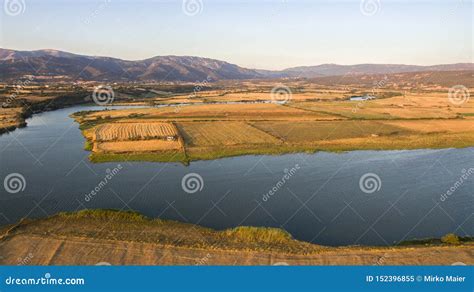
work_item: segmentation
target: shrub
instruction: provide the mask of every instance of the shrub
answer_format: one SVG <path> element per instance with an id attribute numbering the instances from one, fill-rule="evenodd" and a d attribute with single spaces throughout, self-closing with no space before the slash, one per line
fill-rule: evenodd
<path id="1" fill-rule="evenodd" d="M 451 234 L 447 234 L 441 238 L 441 242 L 447 244 L 459 244 L 460 242 L 460 240 L 458 236 L 454 234 L 450 233 Z"/>

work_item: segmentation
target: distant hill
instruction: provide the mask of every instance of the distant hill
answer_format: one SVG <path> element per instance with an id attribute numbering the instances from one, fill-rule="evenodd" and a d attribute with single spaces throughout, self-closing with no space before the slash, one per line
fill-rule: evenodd
<path id="1" fill-rule="evenodd" d="M 326 64 L 315 66 L 308 66 L 289 68 L 282 71 L 285 75 L 293 77 L 301 77 L 308 78 L 326 76 L 356 75 L 359 74 L 383 74 L 402 73 L 411 72 L 434 71 L 451 71 L 474 70 L 474 63 L 459 63 L 457 64 L 451 64 L 427 66 L 394 64 L 368 64 L 348 65 Z"/>
<path id="2" fill-rule="evenodd" d="M 4 49 L 0 49 L 0 81 L 14 81 L 31 74 L 38 80 L 50 80 L 73 81 L 81 80 L 89 81 L 181 81 L 196 82 L 226 80 L 234 80 L 264 78 L 293 78 L 297 77 L 308 78 L 331 76 L 362 74 L 385 74 L 406 72 L 474 70 L 474 63 L 467 63 L 427 66 L 407 65 L 372 64 L 347 65 L 325 64 L 316 66 L 296 67 L 278 71 L 248 69 L 223 61 L 206 58 L 186 56 L 159 56 L 143 60 L 131 61 L 108 57 L 86 56 L 55 50 L 20 51 Z"/>
<path id="3" fill-rule="evenodd" d="M 310 81 L 317 84 L 326 85 L 345 85 L 349 86 L 353 85 L 369 87 L 375 87 L 379 86 L 384 87 L 416 87 L 421 85 L 426 86 L 436 86 L 449 87 L 460 84 L 470 88 L 474 86 L 474 70 L 461 70 L 459 71 L 432 71 L 406 72 L 387 74 L 364 74 L 335 76 L 329 76 L 309 78 Z"/>
<path id="4" fill-rule="evenodd" d="M 18 51 L 0 49 L 0 80 L 14 80 L 26 75 L 34 75 L 44 79 L 51 78 L 74 81 L 79 80 L 106 81 L 185 81 L 196 82 L 235 79 L 245 79 L 262 78 L 261 74 L 254 70 L 244 68 L 222 61 L 206 58 L 183 56 L 160 56 L 138 61 L 128 61 L 115 58 L 86 56 L 78 55 L 54 50 Z"/>

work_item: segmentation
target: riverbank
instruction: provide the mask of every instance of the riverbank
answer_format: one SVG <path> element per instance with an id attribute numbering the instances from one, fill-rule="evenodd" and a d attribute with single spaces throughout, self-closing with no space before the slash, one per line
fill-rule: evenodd
<path id="1" fill-rule="evenodd" d="M 30 118 L 34 114 L 68 107 L 81 104 L 90 103 L 86 98 L 88 94 L 85 92 L 73 92 L 69 94 L 45 97 L 39 99 L 24 97 L 12 100 L 10 103 L 4 102 L 0 108 L 0 135 L 6 133 L 13 131 L 18 128 L 26 127 L 27 125 L 26 119 Z M 1 97 L 0 102 L 3 100 Z"/>
<path id="2" fill-rule="evenodd" d="M 106 210 L 90 210 L 74 213 L 62 213 L 46 219 L 34 220 L 24 220 L 20 223 L 0 230 L 0 264 L 7 265 L 25 264 L 30 265 L 90 265 L 101 264 L 124 265 L 355 265 L 433 265 L 474 264 L 474 244 L 470 239 L 458 244 L 440 244 L 435 241 L 425 241 L 421 244 L 413 242 L 406 246 L 378 247 L 351 246 L 345 247 L 326 247 L 292 239 L 291 235 L 280 229 L 268 228 L 242 227 L 220 231 L 189 224 L 157 219 L 152 220 L 134 212 L 122 212 Z"/>
<path id="3" fill-rule="evenodd" d="M 180 162 L 187 164 L 192 161 L 214 159 L 246 155 L 276 155 L 292 153 L 339 152 L 361 150 L 398 150 L 464 148 L 474 146 L 474 135 L 472 116 L 447 111 L 437 115 L 433 114 L 429 108 L 419 109 L 417 113 L 409 115 L 405 112 L 395 115 L 383 115 L 385 108 L 379 108 L 380 113 L 361 117 L 339 113 L 333 104 L 321 104 L 317 110 L 312 102 L 301 102 L 282 105 L 270 103 L 238 104 L 203 104 L 178 107 L 146 108 L 134 108 L 111 110 L 78 112 L 70 116 L 79 124 L 88 146 L 86 150 L 91 151 L 90 160 L 94 162 L 133 161 Z M 166 134 L 161 130 L 165 126 L 173 128 L 173 134 Z M 349 107 L 350 105 L 340 102 L 339 107 Z M 175 147 L 176 141 L 180 141 L 180 147 Z"/>

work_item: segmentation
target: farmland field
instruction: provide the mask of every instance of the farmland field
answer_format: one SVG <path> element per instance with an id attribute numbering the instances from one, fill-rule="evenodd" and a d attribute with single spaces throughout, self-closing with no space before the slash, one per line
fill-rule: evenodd
<path id="1" fill-rule="evenodd" d="M 15 128 L 24 124 L 23 120 L 21 116 L 23 112 L 22 108 L 18 107 L 12 108 L 1 108 L 0 106 L 0 133 Z"/>
<path id="2" fill-rule="evenodd" d="M 474 102 L 468 99 L 465 103 L 457 105 L 450 102 L 446 93 L 438 90 L 424 91 L 404 91 L 382 90 L 376 93 L 381 97 L 372 100 L 358 101 L 349 100 L 351 95 L 367 92 L 365 88 L 326 88 L 312 84 L 292 83 L 292 88 L 297 88 L 286 103 L 271 102 L 270 85 L 263 81 L 250 85 L 243 91 L 233 84 L 229 85 L 229 89 L 204 91 L 186 95 L 182 94 L 159 99 L 153 99 L 153 103 L 161 103 L 163 107 L 138 108 L 85 112 L 74 115 L 92 146 L 94 161 L 122 160 L 124 156 L 112 156 L 119 153 L 128 154 L 127 158 L 150 160 L 150 154 L 170 158 L 169 151 L 183 154 L 172 158 L 181 161 L 188 161 L 251 154 L 276 154 L 296 152 L 367 150 L 411 149 L 428 148 L 465 147 L 474 145 Z M 169 104 L 193 100 L 193 104 Z"/>
<path id="3" fill-rule="evenodd" d="M 129 141 L 107 142 L 97 143 L 97 151 L 99 152 L 103 151 L 104 152 L 120 153 L 133 152 L 162 151 L 179 150 L 183 147 L 179 141 L 153 140 L 147 140 L 145 141 Z"/>
<path id="4" fill-rule="evenodd" d="M 177 124 L 184 137 L 184 139 L 189 146 L 208 146 L 249 144 L 268 143 L 279 143 L 280 141 L 274 137 L 249 125 L 244 122 L 186 122 Z"/>
<path id="5" fill-rule="evenodd" d="M 141 140 L 145 139 L 173 137 L 178 135 L 176 127 L 170 123 L 111 123 L 98 126 L 95 132 L 95 136 L 94 140 L 99 141 L 108 141 Z"/>
<path id="6" fill-rule="evenodd" d="M 412 131 L 398 127 L 394 125 L 389 125 L 376 121 L 352 121 L 326 122 L 291 122 L 291 123 L 276 121 L 271 122 L 258 122 L 252 123 L 255 127 L 282 139 L 283 141 L 292 143 L 305 142 L 309 142 L 321 140 L 326 140 L 350 138 L 363 137 L 375 137 L 385 135 L 399 135 L 412 133 Z"/>

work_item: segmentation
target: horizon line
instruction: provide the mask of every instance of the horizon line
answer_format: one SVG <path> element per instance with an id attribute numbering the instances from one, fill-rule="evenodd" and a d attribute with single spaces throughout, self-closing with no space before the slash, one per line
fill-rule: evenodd
<path id="1" fill-rule="evenodd" d="M 314 65 L 300 65 L 289 67 L 282 69 L 273 69 L 253 68 L 241 65 L 224 60 L 215 58 L 192 55 L 175 55 L 171 54 L 163 55 L 153 55 L 153 56 L 141 59 L 126 59 L 114 56 L 94 55 L 73 52 L 65 50 L 59 49 L 45 48 L 29 50 L 13 49 L 0 47 L 0 49 L 5 50 L 20 52 L 54 51 L 86 57 L 103 58 L 108 58 L 131 62 L 143 61 L 146 60 L 159 57 L 191 57 L 205 59 L 215 60 L 225 62 L 229 64 L 235 65 L 245 69 L 256 70 L 273 71 L 277 72 L 295 68 L 308 67 L 313 67 L 325 65 L 351 66 L 362 65 L 391 65 L 412 66 L 416 66 L 425 67 L 445 65 L 468 64 L 474 64 L 474 62 L 464 62 L 442 63 L 438 63 L 426 65 L 415 64 L 399 63 L 354 63 L 350 64 L 332 63 L 322 63 Z"/>

